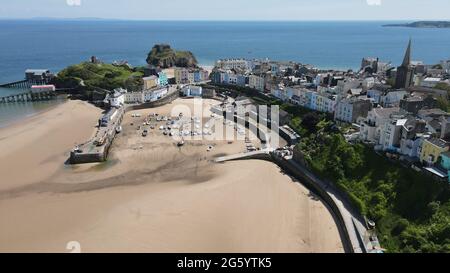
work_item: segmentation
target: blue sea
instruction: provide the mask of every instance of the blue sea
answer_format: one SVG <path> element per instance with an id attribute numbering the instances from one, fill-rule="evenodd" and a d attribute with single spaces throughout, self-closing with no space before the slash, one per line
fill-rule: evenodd
<path id="1" fill-rule="evenodd" d="M 144 65 L 147 53 L 155 43 L 170 43 L 174 48 L 193 51 L 201 65 L 213 65 L 217 59 L 233 57 L 254 58 L 268 58 L 276 60 L 291 60 L 314 65 L 321 68 L 358 69 L 362 58 L 368 56 L 378 57 L 384 61 L 391 61 L 395 66 L 401 62 L 409 38 L 413 38 L 413 60 L 421 60 L 430 64 L 438 63 L 441 59 L 450 59 L 450 29 L 385 28 L 381 25 L 394 22 L 323 22 L 250 22 L 162 21 L 66 20 L 0 20 L 0 84 L 23 79 L 25 68 L 46 68 L 56 72 L 71 64 L 75 64 L 87 60 L 94 55 L 106 62 L 117 60 L 128 60 L 131 65 Z M 15 90 L 0 90 L 0 96 L 19 91 Z M 4 110 L 0 108 L 0 117 Z"/>

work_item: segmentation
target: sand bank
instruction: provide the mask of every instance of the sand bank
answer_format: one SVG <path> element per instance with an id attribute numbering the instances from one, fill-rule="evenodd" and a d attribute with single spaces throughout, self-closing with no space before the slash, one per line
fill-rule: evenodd
<path id="1" fill-rule="evenodd" d="M 210 160 L 221 155 L 242 152 L 246 144 L 242 141 L 189 141 L 180 149 L 174 140 L 165 136 L 158 130 L 151 131 L 149 137 L 143 139 L 136 127 L 137 119 L 130 117 L 134 113 L 148 114 L 154 112 L 169 114 L 174 105 L 182 105 L 192 109 L 192 100 L 177 100 L 173 104 L 155 109 L 126 113 L 123 132 L 113 144 L 110 163 L 66 167 L 62 165 L 73 143 L 90 136 L 99 111 L 86 104 L 73 102 L 62 106 L 47 118 L 43 115 L 12 128 L 6 128 L 0 135 L 9 137 L 0 141 L 0 145 L 8 146 L 10 155 L 14 150 L 34 157 L 27 161 L 30 170 L 37 174 L 30 177 L 26 172 L 14 173 L 15 182 L 2 182 L 0 193 L 0 252 L 66 252 L 66 244 L 71 241 L 79 241 L 84 252 L 344 252 L 335 222 L 326 206 L 301 185 L 282 173 L 278 167 L 270 162 L 248 161 L 215 164 Z M 22 148 L 10 139 L 14 132 L 25 132 L 34 127 L 38 132 L 41 124 L 50 124 L 45 120 L 58 115 L 69 115 L 78 121 L 77 128 L 84 132 L 76 135 L 69 141 L 55 145 L 48 139 L 52 152 L 43 157 L 37 156 L 41 148 L 31 144 L 49 138 L 50 131 L 57 134 L 68 121 L 50 122 L 53 126 L 47 125 L 47 131 L 39 133 L 22 133 L 22 142 L 31 143 Z M 21 156 L 9 161 L 10 168 L 19 168 Z M 51 162 L 46 173 L 41 170 L 42 162 Z M 207 145 L 214 145 L 214 151 L 206 151 Z M 83 109 L 67 114 L 63 112 L 79 108 Z M 2 144 L 5 139 L 10 145 Z M 210 104 L 218 102 L 205 101 Z"/>

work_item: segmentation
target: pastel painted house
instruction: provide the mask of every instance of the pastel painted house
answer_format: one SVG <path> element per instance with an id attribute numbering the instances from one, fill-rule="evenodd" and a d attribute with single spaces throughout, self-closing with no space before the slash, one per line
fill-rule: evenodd
<path id="1" fill-rule="evenodd" d="M 440 158 L 441 158 L 440 164 L 442 168 L 446 170 L 447 172 L 448 178 L 450 183 L 450 152 L 444 152 L 446 153 L 442 153 Z"/>
<path id="2" fill-rule="evenodd" d="M 449 151 L 449 148 L 448 143 L 440 139 L 436 138 L 431 138 L 433 139 L 427 139 L 423 142 L 421 151 L 420 160 L 423 164 L 430 166 L 431 166 L 437 163 L 441 155 L 442 154 Z"/>
<path id="3" fill-rule="evenodd" d="M 168 77 L 166 73 L 162 72 L 161 72 L 157 74 L 159 75 L 158 76 L 159 86 L 167 86 L 168 84 Z"/>

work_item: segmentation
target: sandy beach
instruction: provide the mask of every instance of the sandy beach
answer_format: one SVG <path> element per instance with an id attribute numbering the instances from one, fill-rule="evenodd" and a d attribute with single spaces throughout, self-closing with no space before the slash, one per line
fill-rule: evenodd
<path id="1" fill-rule="evenodd" d="M 174 103 L 155 109 L 128 112 L 124 118 L 123 131 L 115 140 L 108 163 L 71 166 L 64 165 L 73 146 L 88 140 L 102 111 L 84 102 L 70 101 L 18 124 L 0 130 L 0 169 L 2 176 L 0 187 L 0 252 L 69 252 L 66 248 L 67 242 L 79 241 L 82 252 L 344 252 L 334 219 L 325 205 L 298 182 L 283 173 L 274 163 L 254 160 L 218 164 L 211 161 L 218 156 L 239 153 L 245 149 L 245 141 L 205 140 L 189 141 L 180 149 L 174 139 L 163 135 L 158 129 L 152 130 L 145 139 L 136 128 L 141 121 L 131 116 L 137 113 L 143 116 L 156 112 L 162 115 L 170 115 L 175 105 L 180 109 L 193 109 L 193 100 L 178 99 Z M 206 109 L 217 101 L 205 100 Z M 210 117 L 210 112 L 204 111 L 204 118 Z M 207 151 L 208 146 L 214 146 L 213 151 Z"/>

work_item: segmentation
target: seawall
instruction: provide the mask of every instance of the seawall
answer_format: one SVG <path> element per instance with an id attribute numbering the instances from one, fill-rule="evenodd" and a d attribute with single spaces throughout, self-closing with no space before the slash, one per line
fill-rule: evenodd
<path id="1" fill-rule="evenodd" d="M 331 210 L 335 217 L 336 222 L 342 241 L 344 249 L 346 253 L 355 253 L 351 238 L 343 217 L 340 210 L 337 205 L 331 197 L 323 188 L 318 185 L 309 177 L 302 172 L 288 161 L 278 157 L 272 154 L 272 161 L 278 165 L 283 171 L 301 181 L 301 184 L 306 187 L 321 198 L 328 206 Z"/>

